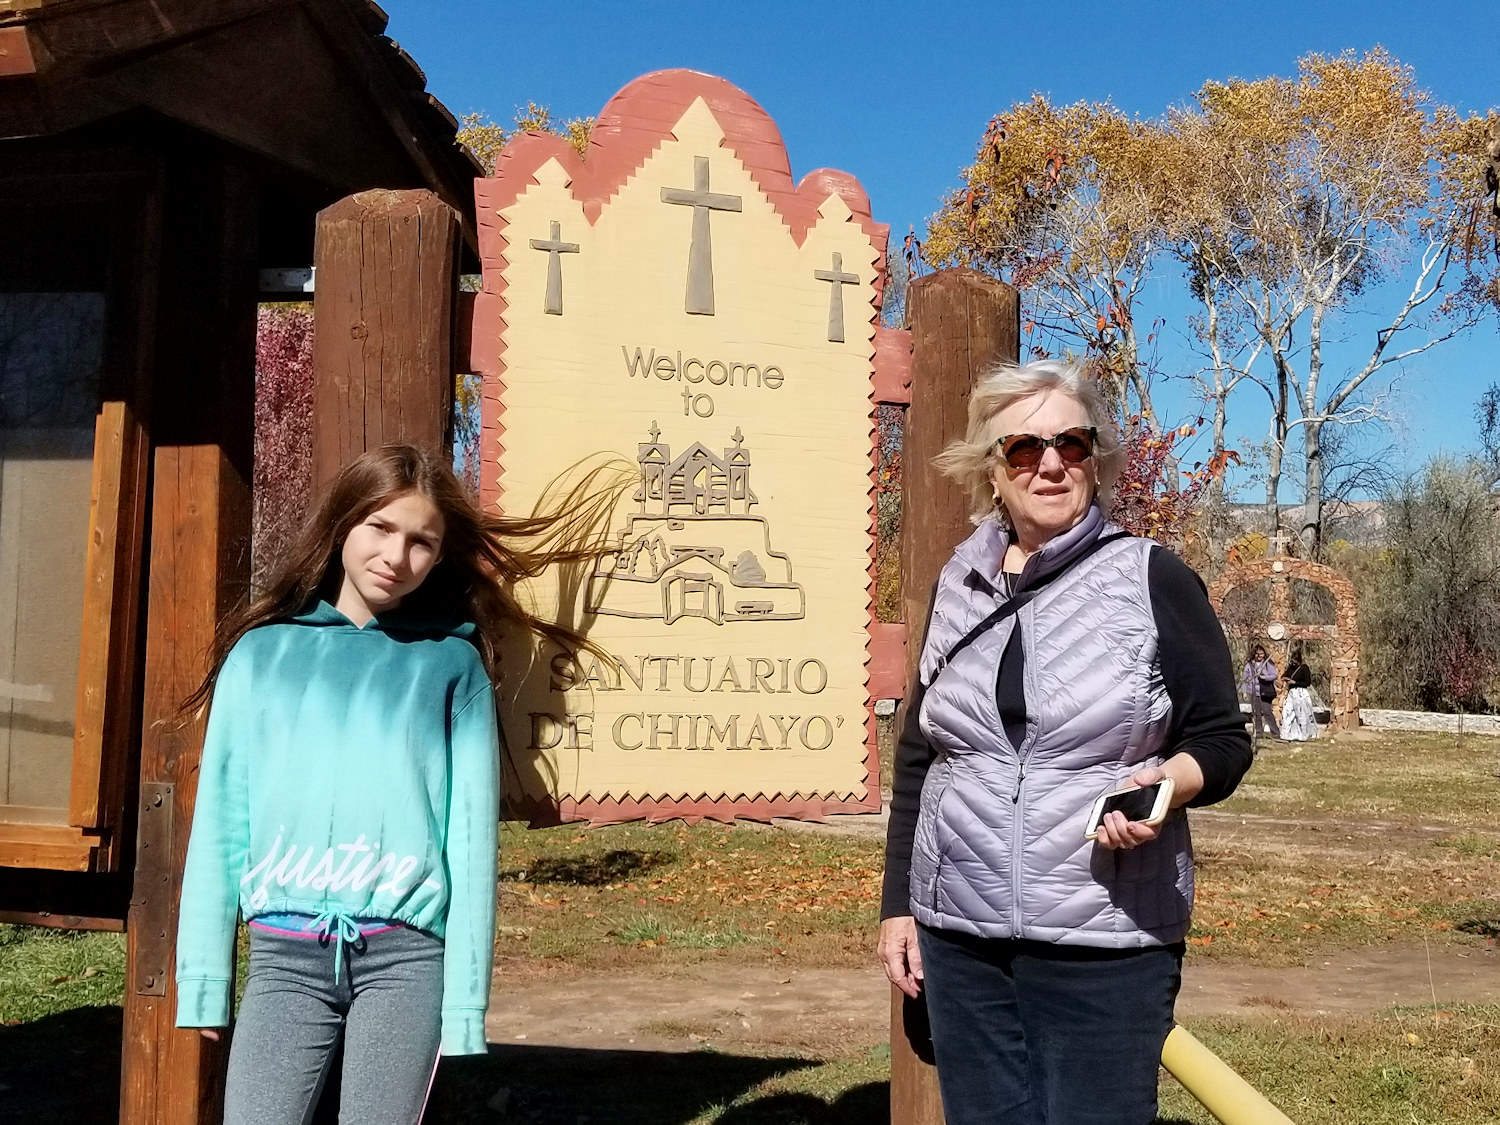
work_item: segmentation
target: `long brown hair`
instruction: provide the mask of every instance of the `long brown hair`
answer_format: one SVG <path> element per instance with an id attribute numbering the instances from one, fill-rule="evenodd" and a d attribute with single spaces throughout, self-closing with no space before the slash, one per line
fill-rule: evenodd
<path id="1" fill-rule="evenodd" d="M 261 594 L 225 617 L 216 630 L 211 666 L 203 682 L 182 705 L 184 717 L 206 705 L 229 651 L 252 628 L 293 617 L 319 598 L 333 603 L 342 582 L 341 550 L 349 532 L 373 512 L 406 495 L 421 495 L 439 511 L 445 524 L 439 561 L 421 585 L 402 600 L 402 607 L 437 620 L 472 623 L 476 628 L 475 644 L 492 681 L 499 680 L 501 639 L 518 627 L 566 649 L 600 651 L 580 630 L 533 615 L 515 596 L 514 584 L 555 564 L 587 562 L 598 556 L 613 508 L 626 484 L 618 466 L 608 463 L 584 469 L 574 483 L 549 488 L 531 516 L 497 517 L 475 509 L 446 461 L 410 444 L 391 444 L 363 454 L 339 472 Z"/>

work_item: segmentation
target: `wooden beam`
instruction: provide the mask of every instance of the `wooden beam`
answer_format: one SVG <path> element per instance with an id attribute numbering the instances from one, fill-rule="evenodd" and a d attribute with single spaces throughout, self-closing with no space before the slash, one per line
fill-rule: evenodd
<path id="1" fill-rule="evenodd" d="M 971 269 L 943 270 L 912 281 L 907 298 L 912 340 L 911 397 L 903 442 L 902 516 L 899 565 L 903 618 L 914 633 L 906 651 L 908 682 L 916 672 L 923 644 L 914 632 L 927 618 L 932 589 L 953 548 L 971 532 L 968 493 L 932 468 L 932 457 L 966 432 L 968 400 L 974 384 L 994 362 L 1017 360 L 1019 352 L 1019 304 L 1017 290 Z M 891 1125 L 942 1125 L 943 1117 L 925 1009 L 921 1000 L 911 1001 L 893 987 L 891 1034 Z M 910 693 L 897 712 L 897 730 L 903 727 Z"/>
<path id="2" fill-rule="evenodd" d="M 202 733 L 201 718 L 183 721 L 177 708 L 202 678 L 221 606 L 224 573 L 237 535 L 236 496 L 245 489 L 218 445 L 159 447 L 155 457 L 142 758 L 142 806 L 135 889 L 130 908 L 121 1118 L 128 1125 L 193 1125 L 217 1119 L 213 1111 L 222 1098 L 222 1050 L 193 1031 L 174 1028 L 176 992 L 172 973 L 180 881 L 191 825 Z"/>
<path id="3" fill-rule="evenodd" d="M 458 215 L 431 192 L 374 190 L 347 197 L 320 213 L 317 221 L 314 362 L 313 463 L 314 489 L 319 491 L 352 457 L 390 441 L 409 441 L 433 450 L 442 450 L 448 435 L 453 378 L 454 311 L 458 244 Z"/>
<path id="4" fill-rule="evenodd" d="M 117 918 L 5 910 L 0 910 L 0 923 L 34 926 L 42 926 L 62 929 L 110 932 L 123 932 L 125 928 L 124 920 Z"/>
<path id="5" fill-rule="evenodd" d="M 90 871 L 95 850 L 99 844 L 99 836 L 71 826 L 56 825 L 0 823 L 0 867 L 37 868 L 59 871 L 84 872 Z"/>
<path id="6" fill-rule="evenodd" d="M 138 588 L 136 564 L 142 521 L 137 510 L 144 481 L 144 435 L 124 400 L 104 402 L 95 424 L 96 428 L 77 699 L 69 815 L 70 824 L 85 828 L 118 827 L 134 740 L 129 724 L 134 701 Z"/>
<path id="7" fill-rule="evenodd" d="M 196 0 L 140 0 L 86 5 L 8 0 L 11 12 L 0 2 L 0 21 L 16 20 L 32 37 L 41 75 L 49 80 L 86 72 L 97 76 L 115 66 L 238 21 L 263 10 L 285 6 L 297 0 L 216 0 L 212 5 Z"/>
<path id="8" fill-rule="evenodd" d="M 176 997 L 172 971 L 181 877 L 191 826 L 202 737 L 201 716 L 183 717 L 179 708 L 207 671 L 217 621 L 246 595 L 249 572 L 249 485 L 252 442 L 258 184 L 233 154 L 214 149 L 182 154 L 169 175 L 166 197 L 151 433 L 154 444 L 142 710 L 137 860 L 129 916 L 120 1120 L 127 1125 L 207 1125 L 218 1120 L 222 1103 L 224 1046 L 174 1026 Z"/>

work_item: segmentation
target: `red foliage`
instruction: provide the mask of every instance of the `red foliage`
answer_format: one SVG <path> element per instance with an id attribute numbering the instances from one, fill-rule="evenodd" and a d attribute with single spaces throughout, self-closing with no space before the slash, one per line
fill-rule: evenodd
<path id="1" fill-rule="evenodd" d="M 1175 449 L 1178 442 L 1196 433 L 1196 425 L 1187 425 L 1161 433 L 1153 432 L 1138 415 L 1128 418 L 1123 442 L 1127 461 L 1117 482 L 1111 518 L 1133 534 L 1150 537 L 1176 548 L 1182 547 L 1198 505 L 1211 481 L 1222 475 L 1231 461 L 1237 463 L 1240 458 L 1232 451 L 1222 451 L 1205 463 L 1195 463 L 1190 470 L 1181 468 Z"/>
<path id="2" fill-rule="evenodd" d="M 252 564 L 253 582 L 259 589 L 296 532 L 306 511 L 312 479 L 311 438 L 313 386 L 312 346 L 313 318 L 310 305 L 266 305 L 259 308 L 256 345 L 256 382 Z"/>
<path id="3" fill-rule="evenodd" d="M 1445 694 L 1461 712 L 1468 709 L 1492 672 L 1492 662 L 1488 655 L 1467 636 L 1459 632 L 1452 632 L 1448 637 L 1439 655 L 1438 666 Z"/>

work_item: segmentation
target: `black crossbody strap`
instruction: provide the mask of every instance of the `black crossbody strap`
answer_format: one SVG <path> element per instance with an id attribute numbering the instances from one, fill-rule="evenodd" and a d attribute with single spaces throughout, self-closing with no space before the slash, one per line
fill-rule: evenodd
<path id="1" fill-rule="evenodd" d="M 1100 537 L 1082 552 L 1063 569 L 1050 576 L 1047 582 L 1009 598 L 969 631 L 964 637 L 939 660 L 933 671 L 931 679 L 923 687 L 925 691 L 958 654 L 1003 619 L 1016 613 L 1057 578 L 1071 570 L 1085 559 L 1109 543 L 1132 537 L 1131 533 L 1123 531 Z"/>

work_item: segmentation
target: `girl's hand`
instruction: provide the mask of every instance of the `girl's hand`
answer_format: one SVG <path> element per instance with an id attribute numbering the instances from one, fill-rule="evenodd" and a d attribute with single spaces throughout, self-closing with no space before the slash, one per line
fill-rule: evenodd
<path id="1" fill-rule="evenodd" d="M 218 1042 L 221 1037 L 221 1033 L 218 1029 L 206 1028 L 199 1028 L 199 1034 L 204 1038 L 211 1041 Z"/>
<path id="2" fill-rule="evenodd" d="M 877 947 L 877 956 L 889 980 L 906 995 L 914 999 L 919 995 L 923 978 L 923 970 L 915 920 L 912 916 L 899 916 L 886 919 L 881 922 Z"/>
<path id="3" fill-rule="evenodd" d="M 1131 783 L 1142 787 L 1152 785 L 1170 776 L 1174 783 L 1174 791 L 1171 808 L 1181 807 L 1194 798 L 1203 788 L 1204 780 L 1201 768 L 1196 760 L 1186 753 L 1179 753 L 1170 758 L 1160 767 L 1147 767 L 1136 771 L 1131 778 Z M 1117 810 L 1106 815 L 1101 822 L 1095 842 L 1108 849 L 1130 849 L 1155 840 L 1159 837 L 1159 826 L 1151 826 L 1129 820 Z"/>

